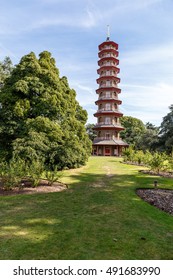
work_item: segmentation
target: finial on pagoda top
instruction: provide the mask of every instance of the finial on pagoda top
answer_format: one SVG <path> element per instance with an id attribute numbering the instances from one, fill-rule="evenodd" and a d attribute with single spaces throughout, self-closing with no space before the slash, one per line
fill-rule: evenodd
<path id="1" fill-rule="evenodd" d="M 107 39 L 105 40 L 109 41 L 110 37 L 110 28 L 108 24 L 107 27 Z"/>

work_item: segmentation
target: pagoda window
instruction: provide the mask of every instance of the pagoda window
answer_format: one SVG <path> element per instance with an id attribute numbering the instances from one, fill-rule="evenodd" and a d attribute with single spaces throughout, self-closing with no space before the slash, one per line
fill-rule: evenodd
<path id="1" fill-rule="evenodd" d="M 110 124 L 111 122 L 111 121 L 110 117 L 106 117 L 105 120 L 105 124 Z"/>
<path id="2" fill-rule="evenodd" d="M 106 133 L 105 136 L 105 137 L 108 141 L 110 138 L 110 133 Z"/>
<path id="3" fill-rule="evenodd" d="M 106 82 L 106 86 L 109 86 L 107 87 L 111 86 L 111 82 L 109 80 L 107 81 Z"/>
<path id="4" fill-rule="evenodd" d="M 106 103 L 105 107 L 106 109 L 106 111 L 110 111 L 111 110 L 111 106 L 110 103 Z"/>
<path id="5" fill-rule="evenodd" d="M 106 97 L 109 98 L 110 98 L 110 92 L 106 92 Z"/>

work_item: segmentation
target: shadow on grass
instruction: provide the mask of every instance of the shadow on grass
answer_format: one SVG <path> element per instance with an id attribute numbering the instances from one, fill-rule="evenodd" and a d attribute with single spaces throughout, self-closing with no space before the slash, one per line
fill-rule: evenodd
<path id="1" fill-rule="evenodd" d="M 170 259 L 172 256 L 173 244 L 171 241 L 173 237 L 173 228 L 172 217 L 164 213 L 142 201 L 135 193 L 135 189 L 139 187 L 150 187 L 153 183 L 153 177 L 141 174 L 131 175 L 126 174 L 118 175 L 84 173 L 69 175 L 74 182 L 69 185 L 69 189 L 60 193 L 54 193 L 27 195 L 21 195 L 14 197 L 1 197 L 0 212 L 0 225 L 1 229 L 0 234 L 0 240 L 1 244 L 0 253 L 0 259 Z M 170 185 L 169 181 L 164 182 Z"/>

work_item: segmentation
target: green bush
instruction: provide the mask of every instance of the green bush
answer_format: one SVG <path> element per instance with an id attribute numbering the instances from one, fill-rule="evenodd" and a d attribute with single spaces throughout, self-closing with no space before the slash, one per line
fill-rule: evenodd
<path id="1" fill-rule="evenodd" d="M 28 176 L 31 181 L 33 186 L 34 187 L 38 186 L 38 185 L 40 182 L 42 175 L 44 171 L 44 163 L 42 161 L 38 161 L 38 160 L 36 161 L 32 161 L 32 162 L 29 166 L 28 164 L 26 169 L 27 171 L 27 178 Z"/>
<path id="2" fill-rule="evenodd" d="M 135 151 L 132 146 L 128 146 L 130 147 L 123 149 L 123 154 L 125 163 L 126 162 L 134 162 L 135 152 Z"/>
<path id="3" fill-rule="evenodd" d="M 2 162 L 0 165 L 0 173 L 1 181 L 3 186 L 6 190 L 11 189 L 15 187 L 20 187 L 21 185 L 21 180 L 25 173 L 25 166 L 24 162 L 20 159 L 11 158 L 13 159 L 8 163 L 6 162 Z"/>
<path id="4" fill-rule="evenodd" d="M 152 170 L 157 172 L 158 173 L 163 169 L 164 163 L 166 159 L 166 155 L 163 153 L 161 153 L 155 152 L 152 157 L 152 158 L 149 163 L 149 165 L 151 169 Z"/>
<path id="5" fill-rule="evenodd" d="M 173 170 L 173 158 L 165 153 L 162 153 L 156 152 L 152 154 L 148 150 L 144 153 L 143 151 L 139 150 L 135 151 L 133 147 L 131 146 L 129 146 L 129 147 L 123 150 L 123 155 L 125 163 L 126 162 L 148 166 L 151 170 L 156 172 L 159 173 L 160 171 L 171 172 L 172 174 Z"/>
<path id="6" fill-rule="evenodd" d="M 48 182 L 49 187 L 50 186 L 53 185 L 54 182 L 57 182 L 62 176 L 63 174 L 60 170 L 59 172 L 57 166 L 54 166 L 51 171 L 50 169 L 46 170 L 45 175 Z"/>

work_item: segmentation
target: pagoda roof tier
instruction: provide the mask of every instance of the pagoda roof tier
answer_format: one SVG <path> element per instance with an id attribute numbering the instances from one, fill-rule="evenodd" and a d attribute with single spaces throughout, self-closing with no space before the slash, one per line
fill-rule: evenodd
<path id="1" fill-rule="evenodd" d="M 120 139 L 115 139 L 117 138 L 113 139 L 108 139 L 100 137 L 101 138 L 97 137 L 99 138 L 95 138 L 93 142 L 93 145 L 104 145 L 108 146 L 111 145 L 111 146 L 113 145 L 118 146 L 122 146 L 126 147 L 129 146 L 127 143 Z"/>
<path id="2" fill-rule="evenodd" d="M 115 71 L 117 74 L 121 71 L 120 70 L 118 67 L 111 65 L 113 66 L 108 66 L 104 65 L 100 67 L 97 71 L 98 74 L 100 74 L 100 72 L 106 70 L 104 71 L 109 70 Z"/>
<path id="3" fill-rule="evenodd" d="M 123 112 L 122 114 L 121 112 L 117 110 L 112 110 L 100 109 L 93 115 L 96 117 L 102 116 L 106 114 L 107 115 L 113 115 L 118 117 L 122 117 L 123 116 Z"/>
<path id="4" fill-rule="evenodd" d="M 119 64 L 119 60 L 117 58 L 113 57 L 104 57 L 99 60 L 98 61 L 98 65 L 101 66 L 101 63 L 105 61 L 115 62 L 117 66 Z"/>
<path id="5" fill-rule="evenodd" d="M 101 125 L 98 124 L 92 129 L 97 130 L 112 130 L 121 131 L 125 129 L 125 128 L 117 124 L 118 125 L 109 124 L 111 125 L 107 124 L 99 124 Z"/>
<path id="6" fill-rule="evenodd" d="M 119 52 L 117 50 L 109 48 L 105 48 L 107 49 L 102 49 L 98 54 L 99 58 L 100 57 L 104 54 L 109 53 L 114 54 L 117 58 L 119 54 Z"/>
<path id="7" fill-rule="evenodd" d="M 110 76 L 106 75 L 108 76 L 102 76 L 100 77 L 96 80 L 98 84 L 102 81 L 111 80 L 115 80 L 117 84 L 118 83 L 120 82 L 120 78 L 114 75 L 108 75 Z"/>
<path id="8" fill-rule="evenodd" d="M 95 102 L 96 106 L 97 105 L 101 103 L 107 102 L 111 103 L 109 102 L 113 103 L 120 104 L 118 105 L 122 104 L 122 101 L 117 98 L 111 98 L 113 97 L 107 98 L 109 97 L 105 97 L 101 98 L 96 101 Z"/>
<path id="9" fill-rule="evenodd" d="M 113 41 L 106 41 L 102 43 L 98 46 L 99 48 L 99 50 L 101 50 L 105 47 L 108 47 L 108 45 L 111 49 L 114 48 L 117 50 L 118 48 L 118 44 Z"/>
<path id="10" fill-rule="evenodd" d="M 101 87 L 97 89 L 96 92 L 98 94 L 105 91 L 106 93 L 106 91 L 110 91 L 113 92 L 113 91 L 117 93 L 121 93 L 121 89 L 117 87 Z"/>

